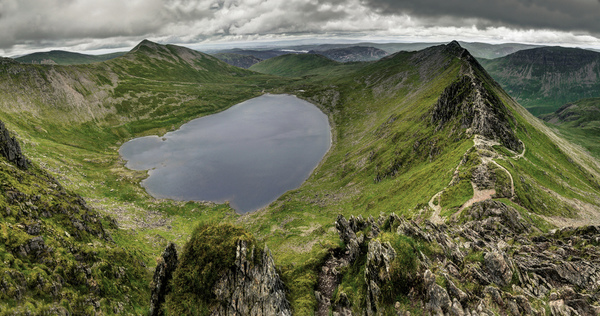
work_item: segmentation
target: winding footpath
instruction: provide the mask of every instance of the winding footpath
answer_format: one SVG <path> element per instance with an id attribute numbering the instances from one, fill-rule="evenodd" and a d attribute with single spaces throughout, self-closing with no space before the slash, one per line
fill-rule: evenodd
<path id="1" fill-rule="evenodd" d="M 445 188 L 433 196 L 428 203 L 429 208 L 433 210 L 430 220 L 432 222 L 439 225 L 445 223 L 445 219 L 441 217 L 440 196 L 457 180 L 459 172 L 459 168 L 463 165 L 464 158 L 455 169 L 452 180 L 450 182 Z M 473 190 L 473 197 L 463 204 L 456 213 L 451 216 L 452 218 L 456 218 L 462 211 L 475 203 L 491 199 L 496 193 L 496 189 L 489 189 L 479 190 L 476 184 L 472 180 L 471 183 Z M 506 173 L 510 179 L 511 189 L 511 200 L 515 195 L 514 181 L 510 172 L 504 167 L 494 161 L 495 158 L 506 159 L 498 155 L 492 156 L 486 156 L 480 155 L 481 163 L 483 165 L 493 164 Z M 480 135 L 475 135 L 473 140 L 474 144 L 473 147 L 480 149 L 490 148 L 495 145 L 500 145 L 500 143 L 486 138 Z M 525 145 L 521 142 L 523 145 L 523 152 L 512 157 L 514 160 L 524 158 L 525 150 Z"/>

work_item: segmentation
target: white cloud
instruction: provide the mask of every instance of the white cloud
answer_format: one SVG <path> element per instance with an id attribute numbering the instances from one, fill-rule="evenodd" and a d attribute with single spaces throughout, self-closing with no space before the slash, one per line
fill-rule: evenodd
<path id="1" fill-rule="evenodd" d="M 108 0 L 98 1 L 76 0 L 0 0 L 0 55 L 10 55 L 48 48 L 60 48 L 78 51 L 111 47 L 129 48 L 145 38 L 162 42 L 185 44 L 222 40 L 290 38 L 303 37 L 306 33 L 318 37 L 328 37 L 340 35 L 359 37 L 365 34 L 382 38 L 421 41 L 448 41 L 452 39 L 476 41 L 523 42 L 599 46 L 600 41 L 591 31 L 570 31 L 570 26 L 564 31 L 559 30 L 564 24 L 557 24 L 556 30 L 546 26 L 540 28 L 520 27 L 513 21 L 504 22 L 489 16 L 489 12 L 483 9 L 480 17 L 475 14 L 458 18 L 454 15 L 440 13 L 440 9 L 448 5 L 448 1 L 463 6 L 476 0 L 426 0 L 428 4 L 436 3 L 441 4 L 438 9 L 412 5 L 406 9 L 400 5 L 407 1 L 377 0 L 366 1 L 362 0 Z M 565 14 L 584 12 L 587 20 L 598 13 L 588 13 L 584 10 L 597 4 L 598 0 L 574 0 L 573 9 L 551 13 L 553 8 L 568 8 L 558 0 L 527 0 L 532 3 L 531 7 L 523 10 L 537 10 L 545 14 Z M 382 5 L 388 5 L 392 10 L 381 12 Z M 526 0 L 509 0 L 522 5 Z M 592 25 L 591 30 L 600 26 Z"/>

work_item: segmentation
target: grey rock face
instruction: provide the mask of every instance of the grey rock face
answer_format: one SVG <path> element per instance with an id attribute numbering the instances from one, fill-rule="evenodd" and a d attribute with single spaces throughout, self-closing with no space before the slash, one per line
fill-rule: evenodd
<path id="1" fill-rule="evenodd" d="M 390 272 L 390 263 L 396 256 L 396 252 L 389 243 L 383 243 L 383 244 L 376 240 L 373 240 L 368 245 L 367 260 L 365 270 L 365 281 L 367 285 L 367 307 L 366 311 L 367 315 L 376 315 L 379 310 L 378 304 L 381 294 L 379 284 L 383 284 L 391 279 Z"/>
<path id="2" fill-rule="evenodd" d="M 0 154 L 6 158 L 10 162 L 14 163 L 18 167 L 22 169 L 26 169 L 30 163 L 28 159 L 22 154 L 21 149 L 19 143 L 15 138 L 11 136 L 9 132 L 6 128 L 3 122 L 0 121 Z"/>
<path id="3" fill-rule="evenodd" d="M 156 268 L 151 286 L 152 286 L 151 300 L 150 305 L 150 315 L 155 316 L 164 315 L 161 305 L 165 302 L 165 298 L 170 290 L 169 283 L 172 277 L 173 272 L 176 268 L 178 263 L 178 257 L 177 250 L 174 243 L 170 242 L 160 258 Z"/>
<path id="4" fill-rule="evenodd" d="M 482 82 L 474 76 L 470 74 L 465 74 L 460 78 L 445 89 L 439 98 L 434 108 L 431 118 L 431 124 L 437 124 L 436 130 L 441 130 L 444 126 L 455 118 L 460 121 L 460 128 L 467 129 L 467 133 L 482 135 L 489 139 L 497 140 L 507 147 L 514 151 L 518 152 L 522 151 L 522 144 L 516 136 L 510 125 L 513 118 L 508 110 L 500 99 L 493 93 L 485 88 Z"/>
<path id="5" fill-rule="evenodd" d="M 266 246 L 260 259 L 260 264 L 253 264 L 255 251 L 251 251 L 250 258 L 247 258 L 248 249 L 245 241 L 239 241 L 237 244 L 235 264 L 234 268 L 229 271 L 215 284 L 213 291 L 219 304 L 211 315 L 250 315 L 254 316 L 265 315 L 280 315 L 284 316 L 291 315 L 291 308 L 285 296 L 285 288 L 276 270 L 270 251 Z"/>
<path id="6" fill-rule="evenodd" d="M 485 254 L 484 259 L 485 266 L 490 277 L 495 283 L 501 286 L 505 286 L 509 284 L 512 278 L 513 274 L 510 267 L 505 259 L 503 255 L 496 251 L 492 251 Z"/>
<path id="7" fill-rule="evenodd" d="M 543 309 L 548 309 L 552 315 L 600 315 L 600 227 L 594 226 L 575 228 L 566 228 L 544 233 L 531 226 L 514 208 L 498 201 L 477 202 L 462 214 L 461 223 L 456 222 L 445 225 L 436 225 L 426 220 L 419 221 L 409 220 L 393 215 L 385 218 L 387 222 L 378 226 L 383 233 L 394 233 L 412 238 L 415 243 L 427 243 L 438 249 L 435 254 L 419 253 L 417 270 L 405 295 L 412 307 L 426 310 L 432 315 L 547 315 Z M 351 306 L 357 302 L 350 292 L 345 306 L 355 311 L 359 310 L 369 316 L 390 311 L 395 307 L 380 305 L 391 303 L 384 301 L 383 289 L 388 289 L 397 272 L 389 270 L 390 264 L 398 256 L 388 244 L 376 239 L 365 238 L 358 249 L 361 257 L 360 249 L 368 249 L 365 265 L 365 284 L 367 292 L 359 306 Z M 337 225 L 338 229 L 352 230 L 349 222 L 340 217 L 337 222 L 348 225 Z M 368 221 L 368 225 L 384 221 Z M 352 235 L 340 232 L 340 237 Z M 395 310 L 400 311 L 400 305 L 396 304 Z"/>

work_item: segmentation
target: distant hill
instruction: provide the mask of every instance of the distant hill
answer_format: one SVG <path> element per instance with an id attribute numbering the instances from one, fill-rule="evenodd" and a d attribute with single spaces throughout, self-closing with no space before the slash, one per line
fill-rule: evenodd
<path id="1" fill-rule="evenodd" d="M 595 97 L 600 97 L 600 53 L 582 49 L 557 47 L 544 47 L 520 51 L 504 57 L 492 60 L 481 60 L 480 62 L 490 74 L 505 90 L 534 115 L 539 115 L 553 112 L 564 104 L 586 98 Z"/>
<path id="2" fill-rule="evenodd" d="M 467 49 L 474 57 L 479 58 L 491 59 L 503 57 L 522 50 L 535 48 L 542 47 L 538 45 L 534 45 L 515 43 L 493 44 L 483 43 L 479 43 L 475 42 L 471 43 L 464 42 L 460 42 L 461 46 Z"/>
<path id="3" fill-rule="evenodd" d="M 235 49 L 230 50 L 224 50 L 216 52 L 217 53 L 237 54 L 240 55 L 251 56 L 259 59 L 264 60 L 271 58 L 288 54 L 290 54 L 289 50 L 272 49 L 262 50 L 257 50 Z"/>
<path id="4" fill-rule="evenodd" d="M 600 158 L 600 98 L 590 98 L 581 100 L 571 103 L 566 104 L 553 113 L 540 117 L 547 122 L 557 126 L 560 132 L 568 139 L 573 142 L 581 145 L 598 158 Z"/>
<path id="5" fill-rule="evenodd" d="M 87 64 L 104 61 L 116 58 L 126 54 L 126 52 L 121 52 L 99 55 L 92 55 L 56 50 L 46 52 L 38 52 L 16 58 L 14 59 L 22 63 L 37 64 L 53 64 L 66 65 Z"/>
<path id="6" fill-rule="evenodd" d="M 384 43 L 362 42 L 363 43 L 343 44 L 331 44 L 309 45 L 302 45 L 289 47 L 289 49 L 298 50 L 308 50 L 323 51 L 335 49 L 340 49 L 359 46 L 364 47 L 371 47 L 383 50 L 390 54 L 402 51 L 418 51 L 427 48 L 444 44 L 442 43 Z M 459 42 L 461 46 L 465 48 L 476 58 L 484 58 L 489 59 L 502 57 L 521 50 L 534 48 L 542 46 L 516 43 L 493 44 L 473 42 L 474 43 Z"/>
<path id="7" fill-rule="evenodd" d="M 215 57 L 222 61 L 234 66 L 247 69 L 258 62 L 262 61 L 262 59 L 249 55 L 245 55 L 234 53 L 218 53 L 213 55 Z"/>
<path id="8" fill-rule="evenodd" d="M 306 75 L 317 69 L 329 66 L 334 66 L 340 63 L 321 55 L 313 54 L 288 54 L 286 55 L 280 56 L 265 60 L 248 68 L 251 70 L 267 74 L 289 77 L 298 77 Z"/>
<path id="9" fill-rule="evenodd" d="M 351 46 L 353 47 L 331 49 L 323 51 L 319 51 L 313 50 L 309 51 L 310 54 L 319 54 L 336 61 L 341 62 L 369 61 L 378 60 L 388 55 L 386 51 L 376 48 L 372 47 L 356 46 Z"/>

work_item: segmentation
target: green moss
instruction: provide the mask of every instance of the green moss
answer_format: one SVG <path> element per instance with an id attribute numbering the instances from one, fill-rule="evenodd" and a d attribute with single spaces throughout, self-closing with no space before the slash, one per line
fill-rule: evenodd
<path id="1" fill-rule="evenodd" d="M 248 246 L 248 259 L 253 252 L 255 261 L 262 257 L 254 237 L 242 228 L 229 224 L 215 225 L 205 224 L 197 227 L 192 234 L 190 239 L 185 245 L 180 257 L 178 267 L 173 274 L 172 285 L 172 292 L 167 296 L 166 303 L 169 314 L 180 315 L 184 314 L 191 315 L 206 315 L 210 313 L 210 309 L 214 302 L 215 298 L 212 290 L 216 282 L 228 271 L 233 267 L 236 257 L 236 246 L 239 241 L 245 241 Z"/>

